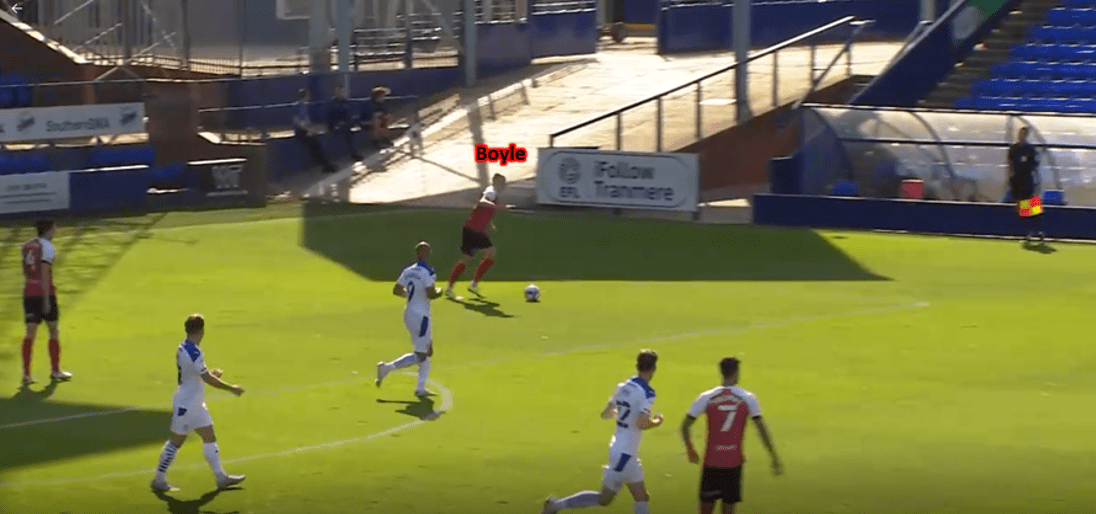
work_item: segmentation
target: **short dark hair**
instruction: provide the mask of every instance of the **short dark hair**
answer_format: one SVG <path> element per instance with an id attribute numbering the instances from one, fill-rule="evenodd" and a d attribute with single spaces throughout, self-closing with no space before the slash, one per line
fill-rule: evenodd
<path id="1" fill-rule="evenodd" d="M 35 222 L 35 226 L 37 233 L 39 237 L 43 236 L 51 229 L 55 226 L 55 221 L 48 219 L 42 219 Z"/>
<path id="2" fill-rule="evenodd" d="M 648 349 L 644 349 L 638 353 L 636 367 L 639 372 L 647 372 L 655 369 L 658 357 L 657 353 L 655 351 Z"/>
<path id="3" fill-rule="evenodd" d="M 205 320 L 203 315 L 195 313 L 189 316 L 184 323 L 184 327 L 187 335 L 191 335 L 204 330 Z"/>
<path id="4" fill-rule="evenodd" d="M 719 365 L 723 377 L 729 377 L 735 374 L 739 370 L 740 360 L 734 357 L 729 357 L 721 360 Z"/>

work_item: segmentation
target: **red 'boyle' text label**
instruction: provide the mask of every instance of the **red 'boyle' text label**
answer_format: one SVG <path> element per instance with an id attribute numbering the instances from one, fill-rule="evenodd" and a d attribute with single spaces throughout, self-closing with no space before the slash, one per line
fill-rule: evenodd
<path id="1" fill-rule="evenodd" d="M 526 162 L 528 155 L 526 148 L 516 146 L 513 142 L 506 147 L 498 148 L 494 148 L 481 144 L 475 145 L 475 162 L 498 162 L 498 164 L 504 166 L 511 162 Z"/>

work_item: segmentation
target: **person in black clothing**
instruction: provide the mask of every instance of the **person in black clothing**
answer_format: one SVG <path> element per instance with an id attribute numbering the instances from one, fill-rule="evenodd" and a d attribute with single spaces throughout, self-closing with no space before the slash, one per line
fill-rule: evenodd
<path id="1" fill-rule="evenodd" d="M 297 113 L 294 118 L 294 136 L 303 143 L 315 161 L 322 166 L 325 172 L 333 173 L 337 170 L 325 156 L 320 142 L 315 135 L 316 131 L 309 112 L 310 92 L 306 89 L 301 89 L 298 96 Z"/>
<path id="2" fill-rule="evenodd" d="M 362 123 L 363 129 L 369 130 L 376 145 L 380 148 L 392 146 L 389 130 L 389 125 L 391 121 L 391 117 L 385 104 L 386 97 L 390 94 L 390 90 L 383 86 L 377 86 L 373 88 L 371 98 L 366 103 L 363 109 Z"/>
<path id="3" fill-rule="evenodd" d="M 335 87 L 335 94 L 330 103 L 329 110 L 329 130 L 333 133 L 338 134 L 345 140 L 349 153 L 355 161 L 361 161 L 362 158 L 358 152 L 354 139 L 354 134 L 352 131 L 355 121 L 344 87 L 340 85 Z"/>
<path id="4" fill-rule="evenodd" d="M 1042 224 L 1042 210 L 1041 200 L 1036 185 L 1036 172 L 1038 165 L 1038 158 L 1035 148 L 1027 141 L 1029 130 L 1026 126 L 1018 130 L 1017 140 L 1008 148 L 1009 178 L 1009 183 L 1012 194 L 1013 201 L 1017 203 L 1018 213 L 1025 226 L 1026 233 L 1024 243 L 1029 243 L 1037 232 L 1041 240 L 1045 242 L 1045 235 Z"/>

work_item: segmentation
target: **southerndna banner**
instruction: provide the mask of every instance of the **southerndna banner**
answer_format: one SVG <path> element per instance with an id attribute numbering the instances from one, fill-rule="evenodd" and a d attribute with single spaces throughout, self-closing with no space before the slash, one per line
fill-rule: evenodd
<path id="1" fill-rule="evenodd" d="M 103 104 L 0 110 L 0 142 L 42 141 L 75 138 L 81 138 L 145 132 L 144 122 L 145 112 L 143 103 L 125 103 L 123 104 Z"/>

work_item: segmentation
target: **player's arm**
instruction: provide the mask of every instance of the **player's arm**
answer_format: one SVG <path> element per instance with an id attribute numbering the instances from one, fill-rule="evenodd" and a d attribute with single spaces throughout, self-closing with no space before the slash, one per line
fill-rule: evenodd
<path id="1" fill-rule="evenodd" d="M 231 392 L 237 396 L 244 394 L 244 389 L 237 385 L 233 385 L 223 381 L 219 376 L 221 374 L 218 369 L 213 371 L 207 370 L 200 374 L 200 376 L 205 383 L 215 388 Z"/>
<path id="2" fill-rule="evenodd" d="M 652 415 L 647 412 L 641 412 L 638 417 L 637 424 L 642 431 L 660 426 L 663 422 L 663 416 L 659 414 Z"/>
<path id="3" fill-rule="evenodd" d="M 774 473 L 778 475 L 782 473 L 782 463 L 776 451 L 768 429 L 762 417 L 759 415 L 752 418 L 757 428 L 760 436 L 764 445 L 770 454 L 772 459 L 772 465 Z"/>
<path id="4" fill-rule="evenodd" d="M 605 407 L 600 415 L 601 419 L 615 419 L 617 415 L 617 409 L 614 401 L 609 401 Z"/>
<path id="5" fill-rule="evenodd" d="M 407 294 L 407 290 L 405 286 L 397 282 L 393 288 L 393 293 L 394 295 L 402 298 L 406 298 Z"/>
<path id="6" fill-rule="evenodd" d="M 689 461 L 694 464 L 699 461 L 699 456 L 692 442 L 691 435 L 691 429 L 697 418 L 693 417 L 691 414 L 687 414 L 682 424 L 680 431 L 686 450 Z"/>
<path id="7" fill-rule="evenodd" d="M 42 298 L 42 312 L 47 313 L 50 311 L 49 290 L 52 278 L 52 263 L 45 260 L 41 260 L 39 265 L 41 285 L 43 293 Z"/>
<path id="8" fill-rule="evenodd" d="M 441 289 L 434 286 L 430 286 L 427 290 L 426 294 L 429 299 L 433 300 L 441 297 L 443 293 Z"/>

